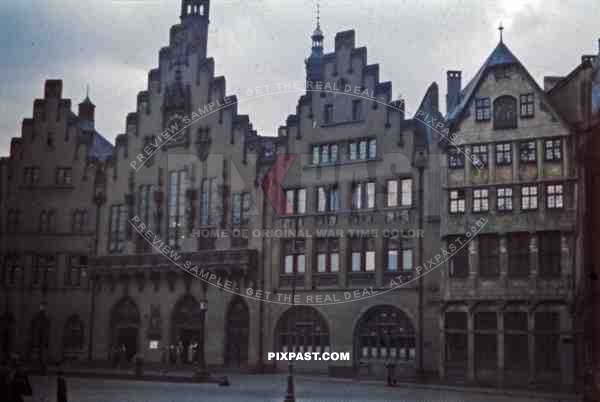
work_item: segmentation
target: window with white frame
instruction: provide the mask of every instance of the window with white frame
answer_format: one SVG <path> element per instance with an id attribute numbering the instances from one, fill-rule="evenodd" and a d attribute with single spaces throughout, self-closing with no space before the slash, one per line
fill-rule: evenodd
<path id="1" fill-rule="evenodd" d="M 316 272 L 320 273 L 333 272 L 339 272 L 339 259 L 338 238 L 318 238 L 316 244 Z"/>
<path id="2" fill-rule="evenodd" d="M 338 159 L 338 144 L 314 144 L 313 147 L 313 164 L 318 165 L 323 164 L 327 164 L 336 163 Z"/>
<path id="3" fill-rule="evenodd" d="M 486 212 L 489 210 L 489 206 L 488 189 L 473 189 L 473 212 Z"/>
<path id="4" fill-rule="evenodd" d="M 376 139 L 364 139 L 362 140 L 349 142 L 348 147 L 349 160 L 371 160 L 376 158 L 377 147 L 376 146 Z"/>
<path id="5" fill-rule="evenodd" d="M 464 168 L 465 158 L 462 148 L 452 147 L 448 149 L 448 165 L 450 169 L 460 169 Z"/>
<path id="6" fill-rule="evenodd" d="M 521 210 L 536 210 L 538 207 L 538 189 L 537 185 L 526 185 L 521 187 Z"/>
<path id="7" fill-rule="evenodd" d="M 412 179 L 406 178 L 408 179 L 393 179 L 387 180 L 386 206 L 391 207 L 404 206 L 402 207 L 412 206 L 412 197 L 413 193 L 412 184 Z"/>
<path id="8" fill-rule="evenodd" d="M 520 117 L 524 118 L 525 117 L 534 117 L 534 93 L 528 93 L 526 94 L 520 94 Z"/>
<path id="9" fill-rule="evenodd" d="M 525 163 L 535 163 L 537 159 L 537 149 L 535 141 L 526 141 L 520 143 L 520 162 Z"/>
<path id="10" fill-rule="evenodd" d="M 286 203 L 286 214 L 290 215 L 299 214 L 306 214 L 306 189 L 302 188 L 296 189 L 289 189 L 285 192 L 288 203 Z"/>
<path id="11" fill-rule="evenodd" d="M 449 209 L 450 213 L 465 213 L 465 195 L 464 190 L 460 189 L 454 190 L 449 190 Z"/>
<path id="12" fill-rule="evenodd" d="M 335 186 L 321 186 L 317 187 L 317 212 L 323 213 L 324 212 L 332 212 L 337 210 L 340 206 L 340 201 L 338 187 L 334 185 Z"/>
<path id="13" fill-rule="evenodd" d="M 562 157 L 562 148 L 561 139 L 560 138 L 556 139 L 550 139 L 544 141 L 545 155 L 545 161 L 560 161 Z"/>
<path id="14" fill-rule="evenodd" d="M 471 150 L 472 158 L 473 162 L 479 167 L 486 167 L 488 164 L 488 146 L 485 144 L 480 144 L 476 145 L 473 145 Z"/>
<path id="15" fill-rule="evenodd" d="M 510 165 L 512 162 L 512 143 L 499 143 L 495 145 L 496 151 L 496 165 Z"/>
<path id="16" fill-rule="evenodd" d="M 508 187 L 501 187 L 497 189 L 497 210 L 503 212 L 508 211 L 512 211 L 513 207 L 512 196 L 513 198 L 513 193 L 512 188 Z"/>
<path id="17" fill-rule="evenodd" d="M 351 238 L 351 267 L 353 272 L 375 272 L 375 248 L 374 239 L 366 238 Z"/>
<path id="18" fill-rule="evenodd" d="M 563 184 L 551 184 L 546 186 L 546 207 L 549 209 L 562 209 L 564 204 L 563 203 Z"/>
<path id="19" fill-rule="evenodd" d="M 413 268 L 413 249 L 402 249 L 400 240 L 394 239 L 387 239 L 387 245 L 386 243 L 387 253 L 387 263 L 386 270 L 392 272 L 400 270 L 403 271 L 411 271 Z"/>
<path id="20" fill-rule="evenodd" d="M 354 183 L 352 193 L 352 209 L 371 209 L 375 208 L 375 182 L 364 182 L 360 183 Z"/>
<path id="21" fill-rule="evenodd" d="M 305 273 L 305 243 L 304 239 L 294 239 L 292 240 L 285 240 L 283 248 L 283 273 L 287 274 L 298 273 Z"/>
<path id="22" fill-rule="evenodd" d="M 491 104 L 489 96 L 488 98 L 477 98 L 475 103 L 476 109 L 476 121 L 487 121 L 491 119 Z"/>

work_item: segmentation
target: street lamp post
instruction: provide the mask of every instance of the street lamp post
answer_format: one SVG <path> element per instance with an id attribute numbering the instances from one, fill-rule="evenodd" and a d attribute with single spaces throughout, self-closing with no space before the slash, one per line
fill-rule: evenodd
<path id="1" fill-rule="evenodd" d="M 288 367 L 287 388 L 286 394 L 284 402 L 295 402 L 295 393 L 294 380 L 293 361 L 290 359 L 288 363 Z M 295 299 L 296 277 L 296 273 L 297 267 L 294 267 L 293 271 L 292 284 L 292 314 L 294 314 Z M 295 351 L 294 347 L 296 346 L 296 329 L 294 321 L 293 336 L 292 351 Z"/>
<path id="2" fill-rule="evenodd" d="M 205 340 L 205 332 L 206 314 L 208 307 L 207 299 L 200 302 L 200 309 L 202 313 L 202 324 L 201 341 L 198 347 L 198 358 L 196 363 L 195 372 L 195 378 L 205 378 L 208 376 L 208 372 L 205 359 L 205 352 L 204 348 Z"/>

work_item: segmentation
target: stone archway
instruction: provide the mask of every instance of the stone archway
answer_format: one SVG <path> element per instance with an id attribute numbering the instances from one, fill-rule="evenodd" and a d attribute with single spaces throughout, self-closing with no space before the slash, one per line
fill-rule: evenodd
<path id="1" fill-rule="evenodd" d="M 356 325 L 354 332 L 354 363 L 357 367 L 359 363 L 368 363 L 375 375 L 383 374 L 385 363 L 390 360 L 394 361 L 397 367 L 396 372 L 401 375 L 410 375 L 414 374 L 416 354 L 416 332 L 412 321 L 403 311 L 392 305 L 380 305 L 371 308 L 365 312 Z"/>
<path id="2" fill-rule="evenodd" d="M 198 301 L 192 295 L 185 295 L 176 303 L 171 316 L 171 345 L 177 345 L 180 341 L 183 346 L 183 355 L 181 359 L 184 363 L 191 363 L 195 356 L 190 356 L 188 347 L 192 344 L 204 345 L 204 314 Z"/>
<path id="3" fill-rule="evenodd" d="M 110 322 L 111 340 L 112 348 L 125 346 L 125 358 L 129 361 L 138 352 L 139 338 L 139 332 L 141 321 L 140 313 L 137 305 L 131 298 L 126 296 L 116 303 L 112 310 Z"/>
<path id="4" fill-rule="evenodd" d="M 275 331 L 275 350 L 279 352 L 314 352 L 321 353 L 330 351 L 330 336 L 327 322 L 319 311 L 312 307 L 306 306 L 294 306 L 285 311 L 279 319 Z"/>
<path id="5" fill-rule="evenodd" d="M 248 306 L 238 295 L 231 300 L 228 308 L 227 315 L 225 332 L 224 357 L 226 367 L 241 367 L 247 365 L 248 361 L 249 326 L 250 320 Z"/>

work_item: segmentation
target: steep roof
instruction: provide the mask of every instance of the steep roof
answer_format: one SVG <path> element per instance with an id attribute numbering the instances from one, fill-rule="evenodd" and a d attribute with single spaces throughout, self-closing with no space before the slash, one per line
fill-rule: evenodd
<path id="1" fill-rule="evenodd" d="M 495 49 L 491 53 L 470 82 L 461 92 L 460 97 L 460 103 L 448 114 L 447 119 L 449 121 L 454 121 L 458 119 L 470 101 L 478 86 L 485 76 L 486 72 L 490 69 L 498 66 L 516 64 L 522 66 L 522 65 L 519 61 L 503 42 L 499 42 Z"/>

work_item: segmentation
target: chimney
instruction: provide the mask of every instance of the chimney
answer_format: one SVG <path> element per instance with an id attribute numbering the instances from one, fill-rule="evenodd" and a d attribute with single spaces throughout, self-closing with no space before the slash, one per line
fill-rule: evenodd
<path id="1" fill-rule="evenodd" d="M 451 70 L 447 72 L 447 86 L 446 105 L 446 109 L 447 113 L 451 113 L 458 105 L 460 101 L 461 81 L 461 71 Z"/>

